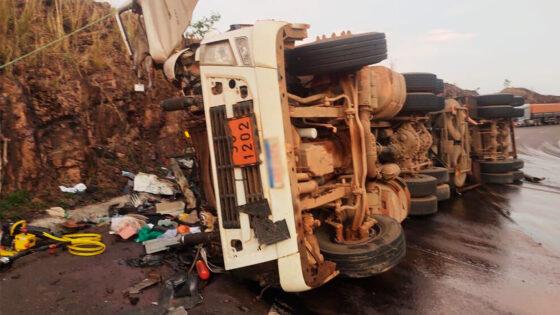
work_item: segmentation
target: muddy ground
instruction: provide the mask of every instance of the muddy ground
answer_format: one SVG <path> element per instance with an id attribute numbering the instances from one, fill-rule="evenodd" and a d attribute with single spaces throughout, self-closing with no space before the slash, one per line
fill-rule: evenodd
<path id="1" fill-rule="evenodd" d="M 255 299 L 259 292 L 255 285 L 239 281 L 228 275 L 216 276 L 204 291 L 204 303 L 189 312 L 190 314 L 241 313 L 266 314 L 272 305 L 293 313 L 348 314 L 402 313 L 475 314 L 558 314 L 560 301 L 560 126 L 521 128 L 516 130 L 520 156 L 527 161 L 525 171 L 531 175 L 548 177 L 542 184 L 523 183 L 522 185 L 490 186 L 467 192 L 463 196 L 442 204 L 437 215 L 421 219 L 410 219 L 405 222 L 408 250 L 406 259 L 394 269 L 380 276 L 367 279 L 336 279 L 324 287 L 302 294 L 287 294 L 272 290 L 267 291 L 261 300 Z M 104 255 L 92 258 L 78 258 L 64 253 L 57 257 L 40 254 L 20 260 L 9 272 L 0 274 L 0 314 L 100 314 L 131 313 L 158 314 L 162 311 L 151 302 L 157 302 L 161 286 L 148 289 L 142 295 L 137 305 L 132 305 L 120 293 L 125 288 L 143 279 L 149 270 L 132 269 L 121 262 L 124 258 L 137 257 L 143 249 L 134 243 L 117 242 L 113 237 L 105 237 L 109 244 L 108 251 Z"/>

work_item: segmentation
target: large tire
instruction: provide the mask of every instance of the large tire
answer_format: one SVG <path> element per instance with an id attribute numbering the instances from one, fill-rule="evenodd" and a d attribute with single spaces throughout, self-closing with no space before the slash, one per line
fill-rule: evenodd
<path id="1" fill-rule="evenodd" d="M 435 94 L 440 94 L 444 93 L 445 87 L 445 85 L 443 79 L 437 79 L 436 84 L 436 90 Z"/>
<path id="2" fill-rule="evenodd" d="M 430 73 L 404 73 L 403 75 L 405 79 L 406 83 L 406 88 L 407 92 L 411 92 L 432 93 L 437 94 L 437 88 L 438 90 L 437 81 L 437 75 Z"/>
<path id="3" fill-rule="evenodd" d="M 409 190 L 412 197 L 423 197 L 435 194 L 437 186 L 437 179 L 431 176 L 420 174 L 413 177 L 407 177 L 403 178 Z"/>
<path id="4" fill-rule="evenodd" d="M 437 112 L 443 110 L 445 106 L 445 99 L 432 93 L 408 93 L 407 97 L 402 109 L 398 115 L 403 116 L 411 114 L 416 113 L 426 114 L 432 112 Z"/>
<path id="5" fill-rule="evenodd" d="M 513 108 L 512 117 L 513 118 L 519 118 L 524 116 L 525 114 L 525 112 L 523 108 Z"/>
<path id="6" fill-rule="evenodd" d="M 480 118 L 492 119 L 503 118 L 512 118 L 513 116 L 513 107 L 508 105 L 498 105 L 496 106 L 478 107 L 477 110 L 477 117 Z"/>
<path id="7" fill-rule="evenodd" d="M 387 47 L 385 33 L 365 33 L 352 36 L 327 39 L 299 46 L 286 52 L 287 56 L 288 68 L 291 73 L 298 75 L 308 75 L 330 73 L 348 72 L 357 70 L 365 66 L 378 63 L 387 58 Z"/>
<path id="8" fill-rule="evenodd" d="M 477 103 L 477 105 L 481 106 L 502 105 L 508 105 L 512 104 L 514 100 L 514 96 L 511 94 L 499 93 L 501 94 L 497 94 L 481 95 L 476 97 Z"/>
<path id="9" fill-rule="evenodd" d="M 524 161 L 520 159 L 513 159 L 511 160 L 512 164 L 512 170 L 515 171 L 522 169 L 524 166 Z"/>
<path id="10" fill-rule="evenodd" d="M 449 172 L 447 168 L 441 167 L 430 167 L 432 168 L 425 169 L 420 171 L 420 174 L 422 174 L 434 177 L 437 181 L 437 185 L 439 185 L 444 184 L 449 182 Z"/>
<path id="11" fill-rule="evenodd" d="M 438 201 L 442 201 L 447 200 L 451 198 L 451 190 L 449 185 L 447 184 L 437 185 L 436 196 Z"/>
<path id="12" fill-rule="evenodd" d="M 512 184 L 514 181 L 514 177 L 513 172 L 509 172 L 507 173 L 481 173 L 481 179 L 483 183 L 496 184 Z"/>
<path id="13" fill-rule="evenodd" d="M 367 277 L 382 273 L 397 265 L 404 257 L 406 253 L 406 246 L 404 234 L 402 227 L 397 221 L 389 217 L 376 215 L 374 219 L 378 221 L 375 228 L 378 233 L 366 243 L 351 245 L 345 244 L 341 244 L 334 242 L 326 224 L 316 230 L 316 234 L 321 251 L 325 259 L 335 262 L 342 275 L 353 278 L 358 278 Z"/>
<path id="14" fill-rule="evenodd" d="M 409 213 L 410 216 L 423 216 L 435 214 L 438 210 L 438 198 L 434 195 L 429 196 L 417 198 L 411 198 L 411 205 Z"/>
<path id="15" fill-rule="evenodd" d="M 513 164 L 514 166 L 513 160 L 499 160 L 495 161 L 480 161 L 479 163 L 480 167 L 480 171 L 483 173 L 504 173 L 511 172 L 513 169 Z"/>
<path id="16" fill-rule="evenodd" d="M 516 106 L 521 106 L 525 104 L 525 99 L 523 97 L 519 96 L 514 96 L 513 101 L 511 104 L 511 106 L 518 107 Z"/>

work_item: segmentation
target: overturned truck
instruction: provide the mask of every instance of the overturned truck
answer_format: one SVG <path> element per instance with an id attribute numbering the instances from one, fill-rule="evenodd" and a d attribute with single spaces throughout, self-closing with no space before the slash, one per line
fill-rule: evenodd
<path id="1" fill-rule="evenodd" d="M 315 42 L 295 45 L 307 37 L 308 25 L 263 20 L 253 25 L 235 25 L 227 32 L 197 40 L 185 40 L 182 35 L 189 23 L 197 0 L 154 1 L 137 0 L 125 3 L 118 11 L 117 20 L 127 47 L 137 67 L 161 66 L 167 78 L 173 82 L 183 96 L 163 102 L 164 110 L 185 110 L 191 115 L 188 124 L 199 162 L 205 206 L 217 211 L 222 255 L 227 270 L 258 268 L 254 275 L 271 274 L 285 291 L 298 292 L 318 287 L 340 274 L 349 277 L 366 277 L 384 272 L 395 266 L 405 255 L 405 237 L 400 223 L 409 215 L 431 214 L 437 212 L 437 202 L 450 198 L 450 185 L 461 188 L 470 169 L 469 136 L 466 126 L 467 109 L 457 102 L 443 99 L 443 81 L 432 74 L 421 73 L 401 74 L 383 66 L 371 66 L 387 59 L 387 45 L 384 33 L 353 34 L 345 32 L 338 36 L 317 38 Z M 142 26 L 133 38 L 141 44 L 134 47 L 121 17 L 129 11 L 135 12 Z"/>

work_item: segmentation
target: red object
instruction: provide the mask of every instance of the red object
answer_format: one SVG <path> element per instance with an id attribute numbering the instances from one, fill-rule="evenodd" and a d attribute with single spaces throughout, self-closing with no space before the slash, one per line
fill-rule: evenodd
<path id="1" fill-rule="evenodd" d="M 210 277 L 210 272 L 208 268 L 203 260 L 198 260 L 196 263 L 196 267 L 198 275 L 201 280 L 208 280 Z"/>
<path id="2" fill-rule="evenodd" d="M 232 150 L 232 156 L 234 165 L 239 167 L 256 164 L 258 163 L 258 159 L 257 148 L 254 137 L 255 131 L 251 117 L 242 117 L 229 120 L 228 125 L 229 127 L 233 145 Z"/>
<path id="3" fill-rule="evenodd" d="M 188 226 L 184 225 L 179 225 L 177 228 L 177 232 L 182 235 L 189 234 L 190 230 L 190 228 Z"/>

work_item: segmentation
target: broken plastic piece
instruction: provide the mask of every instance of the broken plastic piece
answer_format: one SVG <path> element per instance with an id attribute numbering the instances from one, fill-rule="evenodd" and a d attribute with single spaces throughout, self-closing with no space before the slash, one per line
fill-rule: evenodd
<path id="1" fill-rule="evenodd" d="M 157 195 L 174 195 L 174 189 L 171 183 L 160 180 L 156 175 L 143 173 L 138 173 L 134 179 L 134 191 L 151 193 Z"/>
<path id="2" fill-rule="evenodd" d="M 59 188 L 62 192 L 75 194 L 76 193 L 81 193 L 86 191 L 87 190 L 87 186 L 85 184 L 81 183 L 79 183 L 72 187 L 59 186 Z"/>

